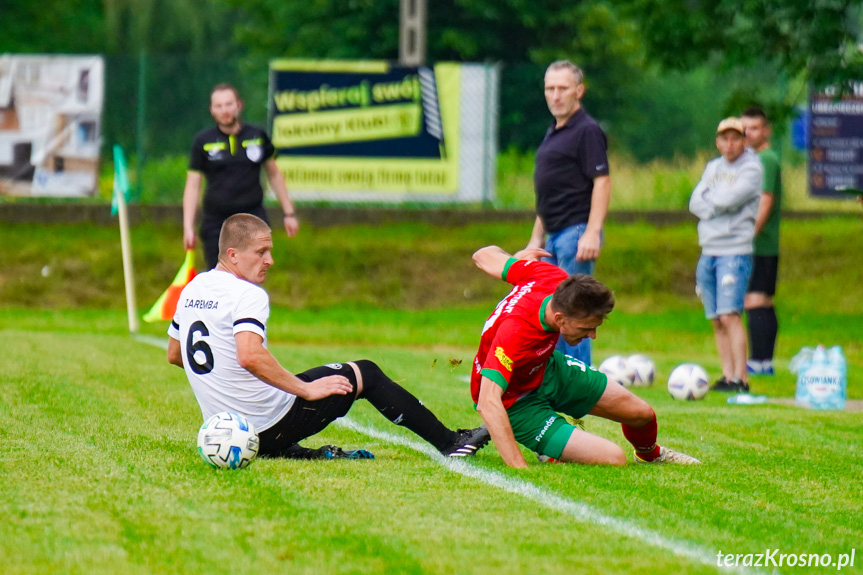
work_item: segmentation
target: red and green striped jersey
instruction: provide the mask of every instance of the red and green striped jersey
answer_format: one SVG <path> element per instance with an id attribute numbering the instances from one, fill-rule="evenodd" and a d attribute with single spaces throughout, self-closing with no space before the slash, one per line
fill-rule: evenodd
<path id="1" fill-rule="evenodd" d="M 478 402 L 481 378 L 485 376 L 503 388 L 502 404 L 507 409 L 521 397 L 539 387 L 543 380 L 546 365 L 555 348 L 559 333 L 550 329 L 545 322 L 544 315 L 554 290 L 569 274 L 550 263 L 510 259 L 504 269 L 502 279 L 513 285 L 513 289 L 497 306 L 483 327 L 479 350 L 474 362 L 471 379 L 471 391 L 474 402 Z"/>

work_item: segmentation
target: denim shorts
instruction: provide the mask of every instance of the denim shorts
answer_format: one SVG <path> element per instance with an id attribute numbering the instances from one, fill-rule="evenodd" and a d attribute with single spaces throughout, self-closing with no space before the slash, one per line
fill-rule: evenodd
<path id="1" fill-rule="evenodd" d="M 576 261 L 578 242 L 586 230 L 587 222 L 566 227 L 558 232 L 547 234 L 545 248 L 552 256 L 543 259 L 559 267 L 571 275 L 576 273 L 593 275 L 596 260 L 582 261 Z"/>
<path id="2" fill-rule="evenodd" d="M 708 319 L 713 319 L 721 315 L 736 313 L 741 314 L 744 308 L 744 299 L 752 268 L 752 255 L 718 256 L 710 256 L 702 254 L 698 262 L 696 273 L 696 291 L 704 306 L 705 314 Z"/>

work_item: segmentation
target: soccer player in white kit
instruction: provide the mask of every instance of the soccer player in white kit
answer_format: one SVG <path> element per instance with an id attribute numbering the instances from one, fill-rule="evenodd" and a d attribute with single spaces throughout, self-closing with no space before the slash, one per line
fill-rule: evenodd
<path id="1" fill-rule="evenodd" d="M 269 316 L 269 297 L 261 285 L 273 260 L 271 230 L 263 220 L 251 214 L 238 214 L 226 219 L 221 231 L 218 266 L 197 276 L 182 291 L 173 320 L 169 328 L 168 362 L 184 368 L 205 420 L 216 413 L 226 411 L 239 413 L 248 419 L 259 433 L 261 456 L 311 459 L 352 458 L 371 458 L 371 454 L 364 450 L 347 451 L 329 445 L 314 449 L 299 446 L 298 442 L 319 432 L 336 419 L 345 415 L 356 398 L 366 399 L 391 422 L 406 427 L 427 441 L 446 456 L 461 457 L 472 455 L 488 443 L 489 435 L 485 427 L 452 431 L 415 397 L 393 381 L 373 362 L 366 360 L 327 364 L 295 375 L 283 368 L 267 349 L 266 327 Z"/>

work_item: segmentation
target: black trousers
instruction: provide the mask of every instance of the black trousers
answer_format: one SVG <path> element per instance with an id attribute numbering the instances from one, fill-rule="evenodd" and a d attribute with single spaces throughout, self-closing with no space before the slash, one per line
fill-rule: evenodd
<path id="1" fill-rule="evenodd" d="M 225 220 L 233 214 L 227 214 L 227 215 L 204 212 L 202 219 L 200 230 L 200 236 L 203 246 L 207 270 L 215 268 L 218 262 L 219 246 L 219 240 L 221 228 Z M 265 209 L 262 204 L 261 206 L 242 212 L 236 213 L 249 213 L 259 217 L 269 224 Z"/>

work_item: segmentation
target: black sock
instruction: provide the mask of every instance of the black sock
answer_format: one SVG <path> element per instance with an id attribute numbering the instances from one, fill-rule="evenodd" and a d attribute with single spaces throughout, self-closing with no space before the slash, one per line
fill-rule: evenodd
<path id="1" fill-rule="evenodd" d="M 762 361 L 767 360 L 772 361 L 773 357 L 778 328 L 778 323 L 774 307 L 761 307 L 748 310 L 748 326 L 750 346 L 750 359 Z"/>
<path id="2" fill-rule="evenodd" d="M 439 450 L 451 445 L 456 436 L 455 432 L 444 426 L 430 410 L 424 406 L 419 399 L 390 379 L 374 362 L 367 360 L 355 361 L 362 375 L 363 389 L 360 397 L 366 399 L 385 417 L 393 423 L 408 428 Z"/>

